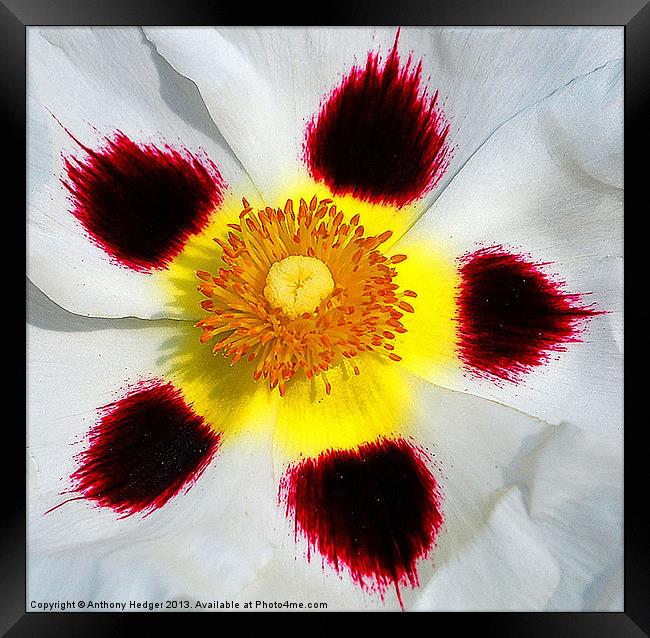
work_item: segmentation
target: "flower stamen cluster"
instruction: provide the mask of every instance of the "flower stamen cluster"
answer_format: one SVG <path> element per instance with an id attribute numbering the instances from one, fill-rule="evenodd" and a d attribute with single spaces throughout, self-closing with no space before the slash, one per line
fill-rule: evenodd
<path id="1" fill-rule="evenodd" d="M 283 209 L 269 207 L 255 212 L 244 197 L 239 224 L 230 224 L 227 239 L 214 239 L 222 251 L 223 266 L 215 275 L 203 269 L 196 273 L 201 282 L 197 288 L 206 298 L 200 306 L 211 315 L 196 322 L 202 331 L 200 338 L 202 343 L 217 339 L 212 351 L 223 353 L 233 364 L 244 358 L 256 365 L 252 377 L 266 380 L 284 396 L 288 380 L 302 369 L 308 380 L 320 375 L 328 393 L 332 392 L 326 371 L 348 359 L 355 375 L 361 373 L 354 357 L 373 350 L 393 361 L 402 359 L 395 351 L 394 336 L 407 331 L 402 322 L 403 314 L 415 312 L 406 298 L 417 297 L 412 290 L 400 291 L 394 280 L 397 274 L 395 266 L 406 259 L 406 255 L 385 256 L 378 248 L 392 236 L 390 229 L 377 236 L 366 237 L 358 213 L 347 222 L 331 199 L 318 200 L 314 195 L 309 204 L 302 198 L 295 213 L 293 200 L 288 199 Z"/>

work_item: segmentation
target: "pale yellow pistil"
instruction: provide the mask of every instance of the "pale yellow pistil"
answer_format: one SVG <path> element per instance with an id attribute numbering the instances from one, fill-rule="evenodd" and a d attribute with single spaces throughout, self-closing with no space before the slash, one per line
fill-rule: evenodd
<path id="1" fill-rule="evenodd" d="M 291 319 L 295 319 L 305 313 L 312 314 L 325 299 L 330 296 L 334 289 L 334 281 L 330 271 L 323 261 L 314 257 L 295 255 L 285 258 L 272 264 L 267 275 L 264 295 L 273 308 L 280 308 L 285 315 Z"/>

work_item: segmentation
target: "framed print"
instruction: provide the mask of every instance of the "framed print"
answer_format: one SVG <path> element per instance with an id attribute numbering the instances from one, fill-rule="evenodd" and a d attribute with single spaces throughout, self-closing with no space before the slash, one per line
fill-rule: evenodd
<path id="1" fill-rule="evenodd" d="M 299 27 L 280 16 L 262 26 L 242 25 L 236 17 L 168 3 L 154 7 L 61 8 L 51 16 L 34 2 L 20 9 L 5 2 L 5 117 L 9 136 L 25 126 L 24 150 L 26 214 L 26 430 L 16 447 L 26 446 L 24 493 L 19 495 L 6 595 L 8 636 L 72 633 L 114 631 L 164 612 L 347 612 L 427 612 L 449 627 L 492 626 L 507 634 L 643 635 L 647 628 L 647 555 L 641 538 L 637 446 L 623 448 L 623 270 L 624 116 L 644 130 L 648 9 L 640 1 L 610 13 L 563 6 L 554 16 L 469 6 L 462 17 L 449 6 L 435 17 L 420 5 L 388 20 L 386 7 Z M 639 277 L 642 233 L 634 232 L 625 254 L 628 276 Z M 641 376 L 627 369 L 628 400 L 641 396 Z M 646 321 L 633 310 L 627 341 Z M 639 163 L 627 161 L 626 185 L 631 188 Z M 644 289 L 628 278 L 627 291 Z"/>

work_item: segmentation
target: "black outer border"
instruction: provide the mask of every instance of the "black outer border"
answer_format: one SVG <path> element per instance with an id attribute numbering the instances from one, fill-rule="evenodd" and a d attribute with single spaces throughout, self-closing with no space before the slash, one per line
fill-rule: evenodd
<path id="1" fill-rule="evenodd" d="M 0 0 L 0 149 L 7 165 L 3 170 L 0 205 L 3 223 L 16 222 L 16 234 L 5 228 L 2 233 L 6 248 L 13 253 L 18 245 L 9 239 L 24 236 L 24 224 L 18 212 L 25 198 L 25 25 L 248 24 L 253 16 L 262 24 L 347 24 L 469 25 L 476 26 L 524 25 L 538 26 L 625 25 L 626 64 L 625 101 L 626 130 L 634 132 L 626 138 L 626 190 L 631 193 L 647 180 L 647 144 L 650 97 L 650 5 L 647 0 L 546 0 L 450 0 L 446 4 L 412 0 L 374 2 L 367 6 L 358 0 L 349 0 L 343 9 L 328 4 L 328 15 L 319 12 L 320 7 L 311 3 L 285 11 L 272 2 L 260 8 L 236 2 L 218 4 L 215 0 L 49 0 Z M 650 575 L 647 545 L 647 471 L 640 455 L 645 452 L 642 440 L 635 446 L 635 440 L 646 427 L 628 428 L 625 449 L 625 611 L 620 613 L 448 613 L 381 616 L 382 620 L 424 620 L 429 632 L 474 631 L 483 635 L 542 636 L 637 637 L 650 633 Z M 6 473 L 3 503 L 0 585 L 0 631 L 9 636 L 114 636 L 127 630 L 149 629 L 161 619 L 160 614 L 72 613 L 25 613 L 25 438 L 12 419 L 4 419 L 3 438 L 13 434 L 12 447 L 6 448 L 2 469 Z M 634 346 L 626 357 L 627 408 L 644 392 L 648 357 L 647 263 L 642 257 L 647 233 L 633 231 L 639 214 L 630 205 L 626 233 L 626 287 L 633 301 L 626 309 L 626 338 Z M 200 614 L 166 614 L 162 619 L 169 630 L 194 628 L 195 623 L 209 621 L 218 632 L 222 627 L 217 617 Z M 3 285 L 15 285 L 15 299 L 23 295 L 22 278 L 10 267 L 12 256 L 5 263 Z M 25 335 L 20 314 L 7 322 L 8 313 L 3 315 L 3 326 Z M 641 215 L 647 211 L 647 198 L 628 198 L 643 202 Z M 641 425 L 646 419 L 633 419 L 630 426 Z M 8 193 L 14 195 L 16 204 L 9 206 Z M 4 397 L 21 396 L 18 382 L 14 394 Z M 372 619 L 366 615 L 363 621 L 372 624 Z M 14 292 L 4 290 L 6 299 Z M 5 366 L 7 373 L 15 367 Z"/>

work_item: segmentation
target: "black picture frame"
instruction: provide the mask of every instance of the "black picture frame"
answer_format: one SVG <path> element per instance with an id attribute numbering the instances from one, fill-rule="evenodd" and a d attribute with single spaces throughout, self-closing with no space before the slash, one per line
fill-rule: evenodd
<path id="1" fill-rule="evenodd" d="M 326 25 L 392 25 L 537 26 L 620 25 L 625 27 L 625 125 L 627 133 L 625 145 L 626 191 L 633 194 L 647 179 L 647 145 L 650 87 L 650 6 L 647 0 L 551 0 L 543 3 L 529 0 L 450 0 L 444 3 L 407 0 L 368 3 L 351 0 L 341 7 L 307 4 L 282 10 L 275 2 L 259 7 L 207 0 L 25 0 L 0 0 L 0 117 L 2 152 L 6 161 L 2 191 L 5 255 L 4 279 L 6 306 L 3 336 L 24 335 L 24 324 L 12 301 L 24 295 L 22 280 L 12 265 L 15 253 L 24 255 L 24 221 L 19 212 L 25 201 L 25 35 L 27 25 L 148 25 L 249 24 L 252 18 L 265 25 L 319 24 Z M 625 611 L 620 613 L 451 613 L 390 615 L 390 621 L 419 622 L 430 632 L 475 632 L 485 635 L 542 636 L 636 637 L 650 634 L 650 585 L 646 522 L 647 477 L 643 437 L 648 426 L 639 405 L 647 375 L 649 316 L 647 298 L 647 233 L 641 231 L 648 198 L 628 194 L 628 202 L 641 202 L 641 209 L 629 204 L 625 237 L 626 341 L 633 345 L 625 359 L 626 411 L 634 416 L 628 423 L 625 440 Z M 21 397 L 24 377 L 17 374 L 21 363 L 8 361 L 5 366 L 16 387 L 5 384 L 5 405 L 3 463 L 5 493 L 3 500 L 1 565 L 0 630 L 6 636 L 115 636 L 130 630 L 145 631 L 161 620 L 160 614 L 72 613 L 25 613 L 25 432 L 17 423 L 14 397 Z M 214 615 L 173 613 L 162 618 L 167 628 L 187 630 L 199 622 L 211 622 L 215 630 L 224 627 Z M 235 622 L 245 621 L 241 614 Z"/>

